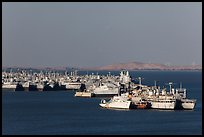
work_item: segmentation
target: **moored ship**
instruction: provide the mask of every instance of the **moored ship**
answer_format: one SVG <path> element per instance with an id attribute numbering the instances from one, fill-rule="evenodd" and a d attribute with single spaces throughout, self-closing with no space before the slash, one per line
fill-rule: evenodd
<path id="1" fill-rule="evenodd" d="M 131 104 L 131 102 L 128 98 L 121 96 L 114 96 L 108 101 L 107 101 L 104 99 L 102 99 L 100 104 L 99 105 L 104 108 L 112 108 L 125 109 L 129 109 Z"/>
<path id="2" fill-rule="evenodd" d="M 131 104 L 131 108 L 136 109 L 147 109 L 151 108 L 151 103 L 145 100 L 141 100 L 137 102 L 132 102 Z"/>
<path id="3" fill-rule="evenodd" d="M 2 90 L 10 90 L 15 91 L 16 87 L 17 87 L 17 83 L 7 82 L 6 82 L 2 84 Z"/>
<path id="4" fill-rule="evenodd" d="M 156 109 L 175 109 L 176 104 L 176 100 L 174 99 L 154 99 L 156 100 L 152 100 L 151 103 L 151 108 Z"/>
<path id="5" fill-rule="evenodd" d="M 115 87 L 109 87 L 106 85 L 100 85 L 100 86 L 95 88 L 92 92 L 93 92 L 94 96 L 110 96 L 117 95 L 119 90 L 119 88 Z"/>
<path id="6" fill-rule="evenodd" d="M 194 99 L 181 99 L 181 104 L 183 109 L 190 109 L 190 110 L 194 109 L 194 108 L 196 104 L 196 100 Z"/>

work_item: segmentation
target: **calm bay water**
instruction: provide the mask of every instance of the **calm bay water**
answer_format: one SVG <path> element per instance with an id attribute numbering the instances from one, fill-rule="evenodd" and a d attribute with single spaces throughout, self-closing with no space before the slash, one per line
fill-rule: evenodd
<path id="1" fill-rule="evenodd" d="M 118 110 L 106 109 L 99 107 L 99 105 L 101 98 L 84 98 L 74 97 L 75 91 L 58 91 L 36 92 L 31 92 L 17 91 L 19 92 L 5 91 L 2 92 L 2 134 L 5 135 L 17 134 L 38 135 L 61 135 L 65 134 L 70 135 L 80 134 L 110 135 L 126 135 L 130 134 L 139 135 L 159 135 L 163 134 L 174 135 L 202 134 L 202 72 L 185 72 L 179 71 L 175 72 L 161 71 L 130 71 L 130 75 L 134 78 L 139 77 L 144 77 L 142 84 L 154 85 L 154 80 L 160 81 L 157 84 L 162 86 L 171 81 L 177 83 L 173 86 L 178 88 L 181 81 L 184 87 L 187 88 L 187 97 L 197 99 L 197 103 L 194 110 L 151 110 L 153 109 L 143 110 L 136 109 L 132 110 Z M 119 71 L 111 72 L 111 74 L 119 75 Z M 97 73 L 101 74 L 109 74 L 105 71 Z M 88 73 L 86 72 L 79 72 L 79 75 Z"/>

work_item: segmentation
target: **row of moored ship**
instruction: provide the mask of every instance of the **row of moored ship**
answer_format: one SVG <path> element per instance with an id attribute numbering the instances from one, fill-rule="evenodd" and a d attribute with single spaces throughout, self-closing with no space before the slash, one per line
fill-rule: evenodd
<path id="1" fill-rule="evenodd" d="M 75 89 L 76 91 L 75 96 L 78 97 L 96 97 L 94 96 L 105 97 L 99 104 L 103 108 L 131 109 L 168 109 L 172 110 L 177 109 L 189 109 L 191 110 L 195 108 L 196 103 L 196 99 L 188 99 L 186 89 L 181 87 L 183 86 L 181 84 L 179 88 L 172 88 L 173 83 L 169 81 L 169 91 L 166 87 L 161 88 L 156 85 L 156 80 L 154 86 L 149 86 L 141 84 L 141 79 L 139 76 L 139 84 L 136 84 L 131 78 L 128 71 L 124 70 L 120 72 L 120 76 L 109 75 L 94 75 L 93 73 L 90 75 L 85 75 L 79 76 L 76 71 L 71 73 L 70 76 L 66 71 L 65 74 L 48 72 L 44 73 L 42 71 L 39 73 L 29 73 L 25 71 L 15 72 L 2 72 L 2 89 L 5 90 L 22 91 L 20 90 L 29 91 L 42 91 L 71 90 Z"/>

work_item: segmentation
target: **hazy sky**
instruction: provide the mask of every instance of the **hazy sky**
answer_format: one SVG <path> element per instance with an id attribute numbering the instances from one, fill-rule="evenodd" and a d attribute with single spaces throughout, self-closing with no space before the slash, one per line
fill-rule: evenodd
<path id="1" fill-rule="evenodd" d="M 2 53 L 2 66 L 27 66 L 36 67 L 45 66 L 49 67 L 64 66 L 81 67 L 98 66 L 135 61 L 150 63 L 158 63 L 176 65 L 181 65 L 202 64 L 202 2 L 191 3 L 191 2 L 186 3 L 182 2 L 168 3 L 167 2 L 161 3 L 154 2 L 154 3 L 147 2 L 143 3 L 136 2 L 118 3 L 112 3 L 108 2 L 96 3 L 87 2 L 83 3 L 59 2 L 50 3 L 34 2 L 36 3 L 29 2 L 25 3 L 21 2 L 16 3 L 10 2 L 4 2 L 2 5 Z"/>

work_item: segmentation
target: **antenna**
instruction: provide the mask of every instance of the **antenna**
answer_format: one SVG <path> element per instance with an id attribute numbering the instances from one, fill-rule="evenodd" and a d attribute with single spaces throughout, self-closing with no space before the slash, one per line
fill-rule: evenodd
<path id="1" fill-rule="evenodd" d="M 139 85 L 142 85 L 142 79 L 143 79 L 145 78 L 137 77 L 139 78 L 135 78 L 139 80 Z"/>
<path id="2" fill-rule="evenodd" d="M 111 73 L 111 72 L 108 72 L 110 77 Z"/>
<path id="3" fill-rule="evenodd" d="M 170 89 L 170 95 L 172 91 L 172 85 L 177 83 L 170 82 L 167 84 L 165 85 L 169 85 Z"/>
<path id="4" fill-rule="evenodd" d="M 172 84 L 174 83 L 170 82 L 169 81 L 170 91 L 170 95 L 172 90 Z"/>
<path id="5" fill-rule="evenodd" d="M 155 80 L 154 83 L 155 89 L 157 86 L 157 84 L 155 83 L 159 82 Z"/>
<path id="6" fill-rule="evenodd" d="M 182 82 L 180 82 L 180 91 L 182 88 Z"/>

